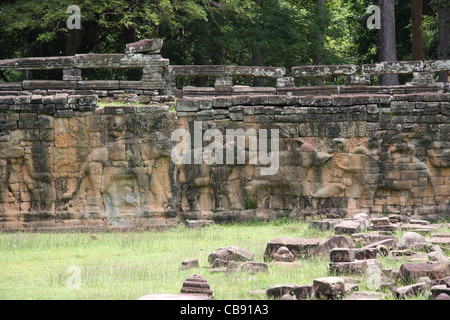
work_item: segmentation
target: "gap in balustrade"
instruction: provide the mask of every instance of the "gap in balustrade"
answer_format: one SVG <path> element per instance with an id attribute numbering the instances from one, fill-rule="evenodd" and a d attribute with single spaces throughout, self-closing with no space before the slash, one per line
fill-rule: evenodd
<path id="1" fill-rule="evenodd" d="M 28 70 L 28 72 L 24 70 L 5 70 L 4 73 L 7 78 L 10 82 L 28 80 L 62 80 L 62 69 L 54 69 L 52 70 Z M 28 79 L 26 78 L 28 73 Z"/>
<path id="2" fill-rule="evenodd" d="M 315 86 L 316 84 L 316 79 L 310 78 L 295 78 L 294 81 L 296 87 L 306 87 Z"/>
<path id="3" fill-rule="evenodd" d="M 214 87 L 215 81 L 215 77 L 201 77 L 189 76 L 185 76 L 183 77 L 177 77 L 176 80 L 176 88 L 182 90 L 184 86 L 185 87 L 189 86 L 198 87 Z"/>
<path id="4" fill-rule="evenodd" d="M 26 71 L 24 70 L 5 70 L 3 71 L 2 71 L 4 75 L 9 82 L 17 82 L 22 81 L 26 79 Z M 5 79 L 0 79 L 0 81 L 3 81 Z"/>
<path id="5" fill-rule="evenodd" d="M 325 78 L 324 81 L 324 85 L 347 85 L 348 83 L 348 76 L 337 76 L 335 77 Z"/>
<path id="6" fill-rule="evenodd" d="M 140 81 L 142 78 L 142 69 L 82 69 L 82 80 L 119 80 Z"/>

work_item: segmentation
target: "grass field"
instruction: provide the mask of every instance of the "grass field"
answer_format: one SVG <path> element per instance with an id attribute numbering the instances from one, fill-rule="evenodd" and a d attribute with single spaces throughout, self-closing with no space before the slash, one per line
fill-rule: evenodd
<path id="1" fill-rule="evenodd" d="M 333 233 L 310 230 L 305 222 L 283 222 L 275 221 L 270 223 L 263 223 L 227 225 L 215 225 L 198 230 L 186 229 L 183 225 L 163 231 L 156 232 L 124 233 L 0 233 L 0 299 L 90 299 L 136 299 L 148 293 L 179 293 L 183 282 L 191 274 L 201 274 L 206 278 L 212 289 L 216 300 L 233 300 L 266 299 L 266 294 L 249 294 L 250 291 L 264 290 L 273 285 L 282 283 L 311 284 L 314 278 L 328 276 L 328 257 L 321 257 L 311 260 L 301 260 L 301 268 L 293 268 L 274 266 L 270 267 L 269 274 L 260 274 L 237 273 L 228 275 L 223 273 L 212 273 L 203 267 L 208 265 L 207 258 L 210 253 L 221 247 L 235 245 L 249 250 L 255 253 L 255 261 L 263 261 L 263 255 L 267 242 L 271 239 L 279 237 L 315 238 L 322 239 Z M 181 261 L 188 258 L 199 258 L 200 268 L 180 271 Z M 393 261 L 382 257 L 383 268 L 393 267 L 398 268 L 403 261 Z M 73 286 L 76 274 L 80 276 L 79 289 Z M 367 289 L 362 280 L 359 285 L 361 291 Z M 446 226 L 438 232 L 450 232 Z M 393 298 L 387 294 L 387 299 Z"/>

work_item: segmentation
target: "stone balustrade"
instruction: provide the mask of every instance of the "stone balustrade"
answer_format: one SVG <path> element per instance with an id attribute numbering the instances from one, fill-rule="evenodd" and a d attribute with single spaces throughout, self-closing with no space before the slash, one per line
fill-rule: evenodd
<path id="1" fill-rule="evenodd" d="M 65 92 L 69 90 L 79 91 L 92 90 L 100 97 L 109 96 L 119 93 L 137 93 L 138 95 L 159 96 L 175 95 L 179 97 L 223 96 L 240 95 L 286 95 L 290 96 L 348 94 L 357 93 L 380 94 L 405 94 L 419 92 L 450 92 L 450 83 L 435 83 L 435 73 L 450 71 L 450 60 L 428 61 L 402 61 L 367 64 L 361 66 L 349 65 L 295 66 L 289 72 L 282 67 L 209 65 L 170 65 L 169 59 L 164 59 L 160 53 L 163 43 L 161 39 L 146 39 L 136 43 L 128 44 L 124 54 L 81 54 L 65 57 L 38 57 L 4 60 L 0 60 L 0 71 L 9 70 L 62 70 L 62 80 L 25 80 L 21 82 L 0 82 L 0 95 L 18 94 L 19 91 L 42 94 L 55 94 L 54 90 Z M 117 80 L 83 80 L 82 69 L 142 69 L 142 77 L 139 81 Z M 412 74 L 412 81 L 403 85 L 386 87 L 370 85 L 373 77 L 385 74 Z M 176 88 L 176 80 L 182 77 L 214 77 L 214 87 L 196 87 L 188 86 L 180 90 Z M 332 79 L 341 77 L 348 77 L 347 85 L 335 85 L 299 87 L 295 85 L 296 79 Z M 261 78 L 276 79 L 275 87 L 234 86 L 235 77 Z M 35 90 L 52 90 L 49 92 L 32 92 Z"/>

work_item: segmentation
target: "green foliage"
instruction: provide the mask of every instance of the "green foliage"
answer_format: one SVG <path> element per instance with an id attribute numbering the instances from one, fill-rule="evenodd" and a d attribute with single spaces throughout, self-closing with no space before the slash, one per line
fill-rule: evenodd
<path id="1" fill-rule="evenodd" d="M 251 199 L 246 196 L 244 196 L 244 209 L 246 210 L 253 209 L 257 209 L 257 200 L 255 199 Z"/>
<path id="2" fill-rule="evenodd" d="M 111 0 L 107 1 L 79 0 L 24 0 L 10 1 L 0 3 L 0 59 L 16 58 L 30 56 L 47 56 L 70 55 L 77 53 L 123 53 L 125 43 L 130 40 L 124 35 L 131 30 L 137 40 L 145 38 L 162 38 L 165 42 L 162 52 L 174 64 L 221 64 L 283 66 L 290 70 L 292 66 L 313 64 L 319 54 L 321 64 L 372 63 L 377 61 L 377 30 L 369 30 L 365 24 L 369 15 L 366 11 L 372 0 L 327 0 L 324 10 L 318 10 L 313 0 L 139 0 Z M 423 26 L 425 59 L 437 59 L 439 22 L 436 10 L 446 2 L 442 0 L 424 1 L 424 19 Z M 407 60 L 411 59 L 411 1 L 396 0 L 396 11 L 398 60 Z M 70 5 L 78 5 L 81 10 L 81 31 L 67 30 L 66 21 L 70 15 L 66 11 Z M 100 76 L 109 77 L 112 71 L 86 71 L 85 77 L 94 79 Z M 3 73 L 3 77 L 13 82 L 21 79 L 26 75 L 14 73 Z M 60 74 L 54 73 L 43 74 L 34 72 L 36 76 L 47 78 L 60 78 Z M 252 84 L 248 79 L 236 79 L 237 84 Z M 127 78 L 129 73 L 114 74 L 117 79 Z M 333 79 L 329 84 L 341 83 L 341 79 Z"/>

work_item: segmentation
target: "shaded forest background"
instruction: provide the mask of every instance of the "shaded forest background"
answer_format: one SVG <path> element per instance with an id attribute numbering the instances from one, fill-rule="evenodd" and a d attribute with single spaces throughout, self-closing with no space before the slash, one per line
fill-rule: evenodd
<path id="1" fill-rule="evenodd" d="M 371 14 L 366 12 L 369 6 L 389 1 L 395 3 L 395 40 L 397 60 L 412 60 L 417 57 L 418 45 L 425 60 L 448 58 L 448 38 L 443 37 L 448 31 L 449 0 L 348 0 L 133 0 L 27 0 L 7 1 L 0 3 L 0 59 L 47 56 L 63 56 L 81 53 L 124 53 L 125 44 L 146 38 L 164 38 L 163 57 L 170 59 L 172 65 L 183 64 L 220 64 L 282 66 L 289 70 L 292 66 L 318 64 L 357 64 L 380 62 L 379 30 L 367 28 L 366 22 Z M 71 14 L 65 12 L 70 5 L 78 5 L 81 10 L 81 30 L 67 30 L 66 21 Z M 8 71 L 1 74 L 2 81 L 16 81 L 33 74 Z M 83 72 L 84 78 L 122 76 L 109 74 L 109 71 L 96 71 L 91 74 Z M 52 78 L 58 75 L 47 72 L 44 77 Z M 413 54 L 413 39 L 416 44 L 416 55 Z"/>

